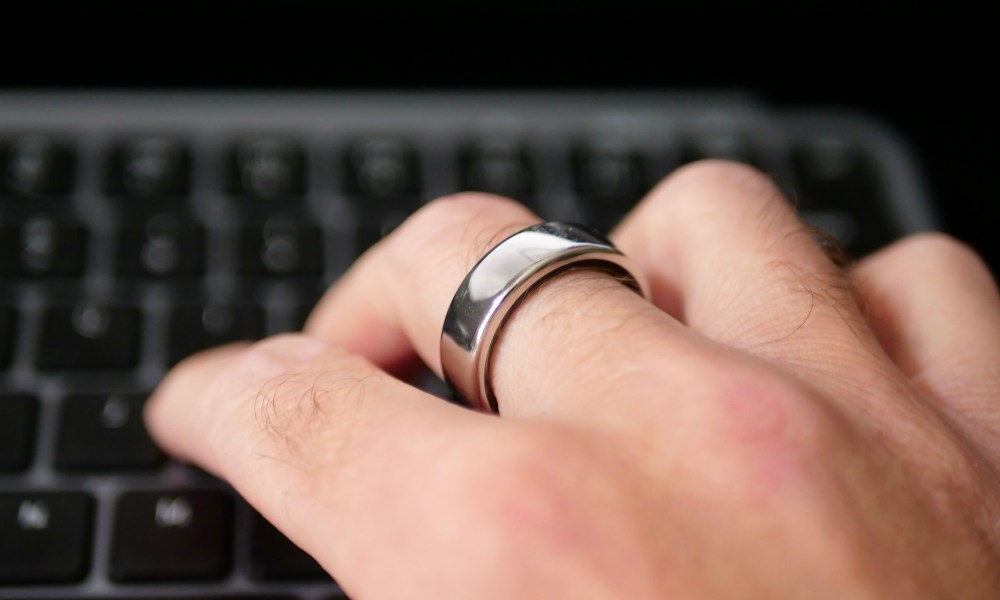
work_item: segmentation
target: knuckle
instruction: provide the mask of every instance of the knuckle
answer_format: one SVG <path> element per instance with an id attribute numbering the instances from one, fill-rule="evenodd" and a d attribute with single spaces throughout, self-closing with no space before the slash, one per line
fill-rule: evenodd
<path id="1" fill-rule="evenodd" d="M 376 382 L 371 368 L 365 360 L 342 349 L 327 346 L 322 342 L 297 334 L 283 334 L 254 343 L 239 358 L 220 374 L 217 380 L 223 389 L 217 389 L 214 395 L 220 398 L 229 398 L 231 403 L 231 417 L 248 424 L 246 430 L 257 433 L 260 443 L 257 451 L 263 456 L 287 455 L 290 451 L 303 456 L 309 448 L 307 441 L 330 425 L 331 417 L 362 401 Z"/>
<path id="2" fill-rule="evenodd" d="M 280 375 L 315 356 L 317 352 L 326 351 L 326 344 L 299 334 L 288 333 L 274 336 L 252 343 L 230 367 L 231 372 L 226 378 L 235 381 L 249 382 L 254 385 Z"/>
<path id="3" fill-rule="evenodd" d="M 736 237 L 743 245 L 753 243 L 756 249 L 779 259 L 795 260 L 799 257 L 810 257 L 809 262 L 819 265 L 824 256 L 811 230 L 799 218 L 794 207 L 770 176 L 751 166 L 740 163 L 712 159 L 689 164 L 680 168 L 662 182 L 644 201 L 638 210 L 642 213 L 641 226 L 650 240 L 662 237 L 659 230 L 664 224 L 679 223 L 684 225 L 672 228 L 680 246 L 695 246 L 710 242 L 716 246 L 720 237 Z"/>
<path id="4" fill-rule="evenodd" d="M 930 232 L 910 235 L 896 244 L 897 255 L 900 260 L 917 265 L 937 265 L 944 269 L 950 270 L 959 269 L 966 271 L 974 269 L 986 273 L 988 269 L 982 257 L 973 249 L 965 243 L 950 235 L 938 232 Z"/>
<path id="5" fill-rule="evenodd" d="M 670 205 L 673 210 L 683 211 L 685 215 L 699 215 L 720 209 L 742 212 L 767 207 L 777 207 L 790 214 L 791 206 L 770 176 L 751 166 L 737 162 L 713 159 L 694 162 L 682 167 L 666 178 L 653 196 L 661 198 L 660 203 Z M 668 195 L 669 201 L 664 200 Z"/>
<path id="6" fill-rule="evenodd" d="M 987 263 L 975 250 L 963 242 L 947 234 L 936 232 L 924 232 L 907 236 L 866 258 L 854 268 L 853 274 L 858 286 L 867 291 L 878 293 L 881 288 L 891 291 L 890 283 L 910 285 L 914 282 L 943 281 L 961 285 L 965 289 L 979 293 L 997 295 L 997 283 Z"/>
<path id="7" fill-rule="evenodd" d="M 451 230 L 457 225 L 464 225 L 475 221 L 500 222 L 508 221 L 511 214 L 527 213 L 527 209 L 513 200 L 504 197 L 478 192 L 463 192 L 434 199 L 418 210 L 401 226 L 401 231 L 424 242 L 434 239 L 443 231 Z"/>
<path id="8" fill-rule="evenodd" d="M 412 267 L 414 256 L 426 256 L 428 252 L 443 251 L 453 253 L 456 247 L 473 246 L 485 253 L 493 243 L 499 241 L 504 233 L 511 233 L 539 220 L 527 208 L 511 199 L 486 193 L 472 192 L 462 192 L 433 200 L 422 207 L 403 223 L 393 235 L 393 243 L 389 244 L 389 254 L 393 263 L 407 269 Z M 499 239 L 482 238 L 483 235 L 501 236 Z"/>
<path id="9" fill-rule="evenodd" d="M 749 177 L 759 177 L 763 179 L 767 179 L 763 172 L 745 163 L 721 159 L 704 159 L 689 163 L 677 169 L 669 178 L 679 182 L 689 180 L 702 183 L 706 181 L 712 183 L 723 181 L 741 181 Z"/>
<path id="10" fill-rule="evenodd" d="M 515 200 L 502 196 L 484 192 L 464 191 L 445 195 L 432 200 L 414 214 L 418 215 L 426 211 L 432 213 L 439 211 L 451 212 L 464 210 L 474 213 L 500 206 L 521 206 Z"/>

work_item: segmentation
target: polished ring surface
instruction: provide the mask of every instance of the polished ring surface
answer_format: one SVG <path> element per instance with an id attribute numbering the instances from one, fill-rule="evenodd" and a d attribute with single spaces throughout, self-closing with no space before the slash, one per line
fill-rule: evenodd
<path id="1" fill-rule="evenodd" d="M 555 222 L 547 222 L 524 229 L 500 242 L 472 268 L 454 295 L 444 321 L 441 340 L 441 363 L 446 382 L 475 409 L 490 412 L 500 412 L 490 382 L 490 366 L 494 344 L 507 318 L 530 291 L 551 277 L 571 269 L 601 270 L 620 278 L 623 283 L 648 299 L 650 295 L 646 280 L 635 276 L 631 262 L 605 237 L 585 226 Z"/>

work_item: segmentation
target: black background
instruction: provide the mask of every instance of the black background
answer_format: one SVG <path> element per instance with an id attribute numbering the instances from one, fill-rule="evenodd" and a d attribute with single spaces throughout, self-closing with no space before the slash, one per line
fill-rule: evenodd
<path id="1" fill-rule="evenodd" d="M 997 94 L 989 89 L 997 77 L 995 20 L 955 3 L 811 3 L 807 9 L 780 2 L 672 4 L 645 0 L 531 3 L 526 1 L 404 3 L 228 2 L 196 2 L 33 3 L 30 8 L 6 7 L 0 13 L 1 89 L 77 88 L 144 89 L 569 89 L 745 89 L 778 106 L 840 106 L 863 111 L 886 121 L 914 146 L 949 231 L 974 246 L 999 270 L 1000 243 L 992 213 L 999 212 Z"/>

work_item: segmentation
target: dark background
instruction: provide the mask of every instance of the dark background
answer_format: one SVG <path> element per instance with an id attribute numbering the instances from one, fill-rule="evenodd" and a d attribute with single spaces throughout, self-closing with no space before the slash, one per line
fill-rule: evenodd
<path id="1" fill-rule="evenodd" d="M 77 88 L 144 89 L 512 89 L 747 89 L 776 106 L 840 106 L 863 111 L 886 121 L 915 147 L 948 230 L 986 255 L 996 273 L 1000 267 L 1000 242 L 992 216 L 1000 200 L 996 178 L 998 162 L 998 95 L 989 89 L 997 76 L 995 20 L 957 3 L 811 3 L 806 10 L 789 2 L 671 4 L 644 0 L 533 3 L 521 1 L 405 3 L 385 0 L 353 4 L 305 2 L 148 2 L 34 3 L 29 7 L 0 9 L 1 89 Z"/>

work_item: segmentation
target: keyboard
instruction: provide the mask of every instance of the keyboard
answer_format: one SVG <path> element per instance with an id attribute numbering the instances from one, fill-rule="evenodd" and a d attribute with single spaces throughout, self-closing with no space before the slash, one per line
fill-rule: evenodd
<path id="1" fill-rule="evenodd" d="M 546 219 L 582 222 L 607 230 L 656 182 L 681 164 L 712 156 L 750 163 L 771 174 L 809 222 L 829 232 L 857 257 L 908 233 L 939 227 L 933 203 L 908 146 L 882 124 L 846 110 L 780 110 L 743 93 L 571 94 L 294 94 L 194 93 L 21 93 L 0 95 L 0 598 L 286 598 L 328 600 L 344 597 L 335 582 L 228 487 L 195 467 L 170 460 L 149 440 L 140 416 L 146 397 L 172 365 L 193 352 L 222 343 L 300 329 L 313 304 L 358 255 L 431 198 L 461 190 L 482 190 L 518 198 Z M 441 382 L 425 376 L 417 384 L 445 397 Z"/>

